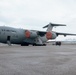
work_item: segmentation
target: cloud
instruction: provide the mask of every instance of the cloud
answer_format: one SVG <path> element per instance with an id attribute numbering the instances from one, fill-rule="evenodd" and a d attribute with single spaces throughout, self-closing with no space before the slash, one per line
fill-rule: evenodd
<path id="1" fill-rule="evenodd" d="M 4 25 L 18 28 L 31 29 L 43 30 L 42 27 L 49 23 L 49 22 L 56 23 L 60 23 L 65 24 L 68 26 L 66 27 L 59 27 L 52 29 L 55 31 L 61 32 L 74 33 L 76 32 L 76 28 L 75 30 L 76 26 L 76 0 L 0 0 L 0 25 Z M 56 39 L 63 39 L 70 38 L 70 36 L 65 38 L 61 36 L 60 38 L 60 36 Z M 47 29 L 43 29 L 45 30 Z"/>
<path id="2" fill-rule="evenodd" d="M 75 29 L 76 25 L 75 27 L 76 23 L 76 1 L 74 0 L 0 0 L 0 25 L 5 25 L 15 27 L 19 27 L 20 29 L 20 27 L 32 29 L 37 29 L 41 30 L 43 26 L 50 22 L 55 23 L 60 23 L 68 25 L 67 27 L 61 28 L 63 27 L 57 28 L 56 27 L 56 31 L 65 32 L 63 31 L 68 32 L 74 32 L 72 33 L 76 32 Z"/>

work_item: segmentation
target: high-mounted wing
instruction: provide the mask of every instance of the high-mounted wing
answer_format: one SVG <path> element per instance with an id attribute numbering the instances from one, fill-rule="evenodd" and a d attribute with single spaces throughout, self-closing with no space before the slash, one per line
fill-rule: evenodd
<path id="1" fill-rule="evenodd" d="M 76 36 L 76 34 L 66 33 L 61 33 L 52 31 L 50 32 L 38 31 L 38 35 L 42 37 L 45 37 L 49 40 L 50 39 L 55 39 L 58 35 L 62 35 L 67 36 L 67 35 Z M 45 36 L 45 35 L 46 35 L 47 36 Z"/>
<path id="2" fill-rule="evenodd" d="M 62 35 L 67 36 L 67 35 L 76 36 L 76 34 L 69 33 L 65 33 L 55 32 L 52 31 L 51 33 L 56 33 L 57 37 L 58 35 Z M 38 31 L 38 35 L 43 36 L 48 32 L 45 31 Z"/>
<path id="3" fill-rule="evenodd" d="M 48 32 L 45 31 L 38 31 L 38 35 L 43 36 Z"/>
<path id="4" fill-rule="evenodd" d="M 71 35 L 76 36 L 76 34 L 66 33 L 62 33 L 56 32 L 57 36 L 60 35 L 64 35 L 65 36 L 70 35 L 73 36 Z"/>

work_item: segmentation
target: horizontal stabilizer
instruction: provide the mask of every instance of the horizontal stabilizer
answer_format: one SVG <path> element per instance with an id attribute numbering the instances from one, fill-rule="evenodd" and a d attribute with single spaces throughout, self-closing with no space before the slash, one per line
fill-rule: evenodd
<path id="1" fill-rule="evenodd" d="M 63 24 L 57 24 L 49 23 L 49 24 L 43 27 L 43 28 L 47 28 L 50 24 L 52 27 L 57 26 L 67 26 Z"/>
<path id="2" fill-rule="evenodd" d="M 43 28 L 47 28 L 47 31 L 52 31 L 53 27 L 56 26 L 67 26 L 63 24 L 57 24 L 49 23 L 49 24 L 43 27 Z"/>

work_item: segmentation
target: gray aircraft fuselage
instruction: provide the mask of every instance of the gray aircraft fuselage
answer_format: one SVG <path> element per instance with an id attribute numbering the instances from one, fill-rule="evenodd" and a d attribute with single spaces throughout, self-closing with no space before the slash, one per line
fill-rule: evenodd
<path id="1" fill-rule="evenodd" d="M 0 42 L 5 43 L 7 43 L 7 41 L 11 41 L 11 43 L 16 44 L 21 44 L 25 38 L 24 33 L 23 35 L 24 31 L 23 29 L 18 29 L 10 27 L 2 26 L 0 28 Z"/>
<path id="2" fill-rule="evenodd" d="M 57 24 L 53 24 L 51 23 L 47 25 L 42 28 L 46 28 L 47 26 L 47 31 L 41 31 L 33 30 L 21 29 L 15 28 L 4 26 L 0 26 L 0 42 L 3 43 L 7 43 L 8 45 L 15 44 L 21 44 L 22 46 L 26 45 L 24 46 L 29 46 L 27 45 L 32 44 L 33 46 L 36 45 L 42 45 L 40 46 L 45 45 L 46 45 L 47 40 L 51 39 L 55 39 L 58 35 L 64 35 L 64 36 L 68 35 L 72 35 L 76 36 L 76 34 L 62 33 L 52 31 L 52 28 L 55 26 L 64 26 L 66 25 Z"/>
<path id="3" fill-rule="evenodd" d="M 15 28 L 4 26 L 0 26 L 0 42 L 3 43 L 7 43 L 8 44 L 8 42 L 6 41 L 8 41 L 12 44 L 19 44 L 24 45 L 35 44 L 36 41 L 35 38 L 27 38 L 25 34 L 26 29 L 21 29 Z M 34 34 L 34 31 L 33 32 Z"/>

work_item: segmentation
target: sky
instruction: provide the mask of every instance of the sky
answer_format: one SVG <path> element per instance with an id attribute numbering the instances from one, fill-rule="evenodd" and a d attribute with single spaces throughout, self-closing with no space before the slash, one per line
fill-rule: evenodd
<path id="1" fill-rule="evenodd" d="M 41 28 L 51 22 L 52 23 L 65 24 L 68 26 L 64 27 L 59 27 L 53 28 L 53 31 L 68 33 L 72 33 L 76 34 L 76 0 L 0 0 L 0 26 L 8 26 L 17 28 L 32 29 L 36 30 L 37 28 L 37 30 L 46 31 L 46 29 Z M 75 39 L 76 37 L 70 36 L 65 37 L 65 38 L 62 36 L 60 36 L 56 39 L 61 39 L 61 40 L 69 38 Z"/>

